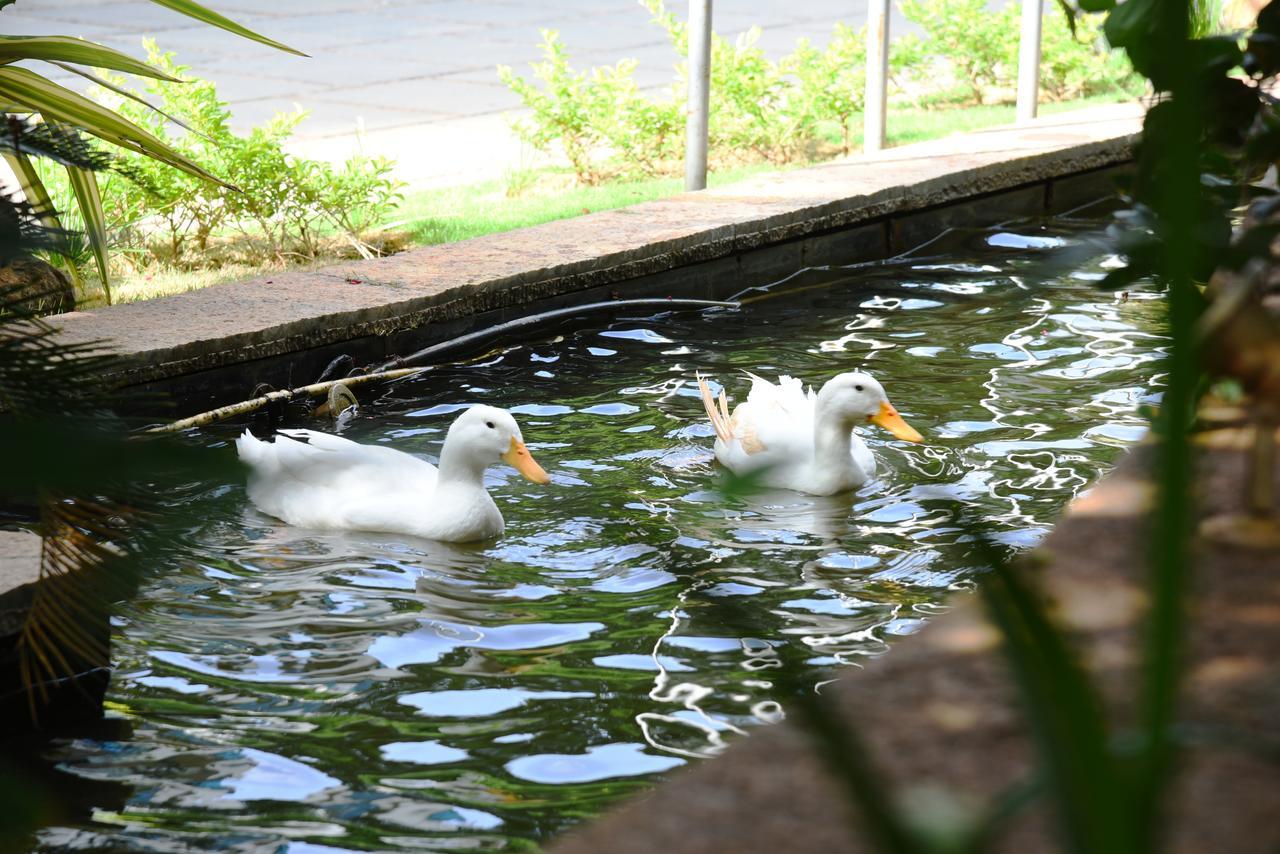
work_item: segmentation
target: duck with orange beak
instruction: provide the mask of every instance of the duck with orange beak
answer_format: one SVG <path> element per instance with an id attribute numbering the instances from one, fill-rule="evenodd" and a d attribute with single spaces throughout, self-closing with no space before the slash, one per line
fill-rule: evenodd
<path id="1" fill-rule="evenodd" d="M 248 496 L 259 509 L 290 524 L 303 527 L 396 533 L 449 542 L 483 540 L 501 535 L 505 526 L 502 514 L 484 487 L 484 472 L 492 463 L 507 462 L 529 481 L 545 485 L 551 479 L 532 456 L 512 415 L 504 409 L 480 405 L 468 409 L 450 425 L 437 467 L 413 455 L 379 445 L 363 445 L 338 436 L 307 430 L 281 430 L 272 443 L 259 440 L 246 430 L 236 443 L 241 460 L 249 467 Z"/>
<path id="2" fill-rule="evenodd" d="M 737 475 L 757 474 L 763 484 L 816 495 L 830 495 L 859 487 L 875 474 L 877 460 L 853 428 L 874 423 L 902 441 L 921 443 L 924 438 L 905 422 L 889 401 L 881 384 L 865 372 L 847 372 L 832 378 L 816 394 L 794 378 L 782 376 L 776 384 L 748 372 L 752 385 L 746 401 L 730 412 L 723 390 L 715 400 L 704 378 L 697 377 L 704 406 L 716 435 L 714 450 L 718 461 Z"/>

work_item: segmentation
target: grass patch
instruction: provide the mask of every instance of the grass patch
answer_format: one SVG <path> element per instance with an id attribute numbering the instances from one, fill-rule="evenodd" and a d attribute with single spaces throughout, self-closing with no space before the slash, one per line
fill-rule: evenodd
<path id="1" fill-rule="evenodd" d="M 887 134 L 890 145 L 902 145 L 934 139 L 956 133 L 977 130 L 1014 123 L 1016 119 L 1015 105 L 1002 104 L 940 109 L 911 108 L 895 110 L 889 116 Z M 1074 110 L 1131 100 L 1136 97 L 1129 93 L 1120 92 L 1113 94 L 1096 96 L 1070 101 L 1039 104 L 1040 116 L 1060 114 Z M 857 134 L 858 147 L 863 143 L 860 129 Z"/>
<path id="2" fill-rule="evenodd" d="M 595 186 L 578 186 L 567 169 L 512 173 L 507 178 L 468 185 L 408 192 L 388 227 L 407 233 L 410 246 L 448 243 L 672 196 L 683 191 L 683 179 L 679 177 L 618 181 Z M 1014 105 L 989 105 L 958 108 L 893 108 L 889 117 L 889 142 L 900 145 L 1011 123 L 1016 119 Z M 122 276 L 114 286 L 118 302 L 129 302 L 177 293 L 276 271 L 279 265 L 257 267 L 230 265 L 216 269 L 190 272 L 175 270 L 151 270 L 144 274 Z M 768 164 L 755 164 L 709 174 L 709 187 L 730 184 L 760 173 L 802 168 L 812 163 L 798 162 L 784 167 Z M 1041 105 L 1040 112 L 1046 115 L 1131 99 L 1131 95 L 1119 92 L 1111 95 Z M 855 140 L 861 147 L 861 129 L 856 129 Z M 324 260 L 304 266 L 324 266 Z"/>
<path id="3" fill-rule="evenodd" d="M 548 170 L 535 175 L 493 180 L 476 184 L 407 193 L 396 220 L 397 227 L 407 230 L 417 245 L 428 245 L 451 242 L 672 196 L 683 191 L 683 178 L 658 178 L 611 182 L 597 186 L 578 186 L 567 170 Z M 760 164 L 709 175 L 708 186 L 728 184 L 762 172 L 778 170 L 767 164 Z"/>
<path id="4" fill-rule="evenodd" d="M 683 178 L 674 177 L 612 182 L 593 187 L 577 185 L 568 170 L 515 174 L 504 180 L 494 180 L 477 184 L 407 193 L 395 219 L 398 227 L 409 231 L 413 244 L 428 245 L 451 242 L 677 195 L 683 191 Z M 889 143 L 899 145 L 943 137 L 955 133 L 1013 123 L 1016 109 L 1011 104 L 954 108 L 894 108 L 889 118 Z M 708 174 L 708 186 L 729 184 L 756 174 L 799 168 L 813 164 L 802 162 L 780 167 L 764 163 Z M 1051 114 L 1130 99 L 1128 94 L 1119 94 L 1041 105 L 1041 114 Z M 861 147 L 861 129 L 856 130 L 857 145 Z"/>

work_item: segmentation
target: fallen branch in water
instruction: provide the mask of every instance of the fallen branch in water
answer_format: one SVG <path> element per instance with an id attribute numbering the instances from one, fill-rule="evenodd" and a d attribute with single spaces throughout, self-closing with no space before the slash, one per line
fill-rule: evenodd
<path id="1" fill-rule="evenodd" d="M 407 356 L 391 360 L 371 372 L 285 390 L 273 391 L 251 399 L 221 407 L 164 425 L 148 429 L 149 433 L 171 433 L 204 426 L 229 418 L 254 412 L 274 402 L 287 402 L 295 399 L 327 395 L 336 385 L 351 387 L 378 380 L 392 380 L 429 370 L 429 366 L 408 367 L 429 357 L 438 355 L 452 349 L 555 318 L 610 308 L 624 308 L 645 305 L 656 305 L 670 308 L 687 307 L 707 308 L 712 307 L 738 308 L 740 303 L 697 299 L 639 298 L 607 301 L 562 308 L 527 316 L 463 335 L 429 346 Z"/>

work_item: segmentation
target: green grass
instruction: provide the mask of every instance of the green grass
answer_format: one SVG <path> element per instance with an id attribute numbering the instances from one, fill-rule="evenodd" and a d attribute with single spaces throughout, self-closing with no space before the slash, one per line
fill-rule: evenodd
<path id="1" fill-rule="evenodd" d="M 567 170 L 544 170 L 513 173 L 504 179 L 408 193 L 388 227 L 407 232 L 411 246 L 448 243 L 676 195 L 684 190 L 682 177 L 618 181 L 596 186 L 577 186 Z M 1009 104 L 995 106 L 919 108 L 893 107 L 889 117 L 889 144 L 901 145 L 1014 122 L 1015 108 Z M 114 289 L 120 303 L 158 297 L 273 271 L 279 266 L 256 268 L 238 266 L 191 272 L 168 270 L 121 276 Z M 713 187 L 734 183 L 756 174 L 801 168 L 812 163 L 797 162 L 784 166 L 758 164 L 710 173 L 707 184 Z M 1120 93 L 1040 106 L 1042 114 L 1052 114 L 1129 99 L 1130 95 Z M 861 129 L 855 135 L 855 147 L 861 148 Z"/>
<path id="2" fill-rule="evenodd" d="M 924 141 L 957 133 L 1010 124 L 1017 118 L 1015 105 L 1002 104 L 949 108 L 924 109 L 920 108 L 905 108 L 891 111 L 888 123 L 888 137 L 890 145 L 902 145 Z M 1058 114 L 1079 109 L 1130 100 L 1136 97 L 1129 93 L 1119 92 L 1114 94 L 1095 96 L 1071 101 L 1043 103 L 1038 107 L 1041 116 Z M 860 131 L 855 139 L 858 147 L 863 143 Z"/>
<path id="3" fill-rule="evenodd" d="M 396 216 L 398 225 L 411 233 L 414 244 L 427 245 L 451 242 L 672 196 L 683 191 L 683 178 L 655 178 L 612 182 L 596 186 L 573 186 L 570 173 L 548 169 L 533 177 L 534 184 L 518 194 L 507 191 L 509 184 L 530 180 L 525 174 L 512 181 L 501 179 L 468 185 L 420 191 L 408 194 Z M 728 184 L 765 171 L 778 171 L 780 167 L 758 164 L 709 175 L 708 186 Z"/>
<path id="4" fill-rule="evenodd" d="M 451 242 L 677 195 L 683 190 L 682 178 L 659 178 L 613 182 L 592 187 L 574 185 L 568 172 L 548 170 L 538 173 L 516 173 L 507 179 L 408 193 L 395 217 L 396 225 L 410 232 L 413 244 L 428 245 Z M 889 143 L 899 145 L 934 139 L 955 133 L 1013 123 L 1016 109 L 1011 104 L 957 108 L 893 108 L 889 118 Z M 795 163 L 782 167 L 763 163 L 709 174 L 708 186 L 729 184 L 755 174 L 804 167 L 810 163 Z M 1125 92 L 1067 102 L 1044 104 L 1039 111 L 1046 115 L 1130 99 Z M 861 130 L 855 134 L 856 147 L 861 148 Z"/>

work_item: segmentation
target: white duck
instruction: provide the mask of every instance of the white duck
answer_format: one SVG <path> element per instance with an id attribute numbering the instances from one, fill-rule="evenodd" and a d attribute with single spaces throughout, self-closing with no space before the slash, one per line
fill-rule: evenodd
<path id="1" fill-rule="evenodd" d="M 501 460 L 515 467 L 528 480 L 545 485 L 549 475 L 532 459 L 512 414 L 500 408 L 480 405 L 468 409 L 451 424 L 442 449 L 439 468 L 417 457 L 388 447 L 361 444 L 337 436 L 303 429 L 282 430 L 272 443 L 259 440 L 247 430 L 236 441 L 239 456 L 249 467 L 248 496 L 258 508 L 295 526 L 397 533 L 450 542 L 463 542 L 497 537 L 504 529 L 503 516 L 483 485 L 485 468 Z"/>
<path id="2" fill-rule="evenodd" d="M 753 384 L 746 401 L 729 414 L 725 393 L 720 391 L 718 407 L 703 377 L 697 377 L 703 402 L 716 435 L 715 456 L 725 467 L 738 474 L 759 473 L 763 484 L 816 495 L 829 495 L 856 488 L 875 474 L 876 462 L 872 452 L 852 430 L 858 424 L 875 423 L 904 441 L 921 442 L 924 438 L 903 420 L 888 400 L 880 383 L 866 373 L 848 372 L 830 379 L 815 396 L 811 388 L 806 392 L 799 380 L 782 375 L 777 385 L 748 372 Z"/>

